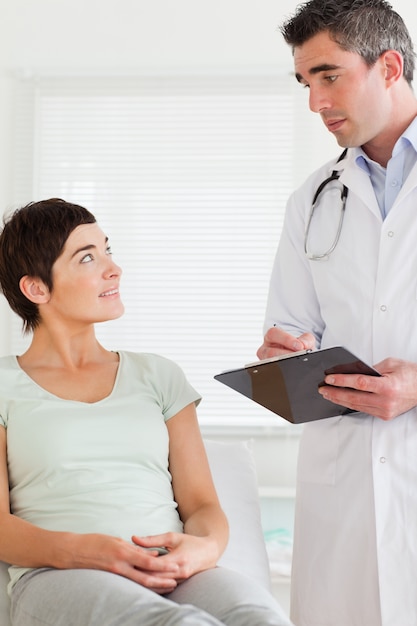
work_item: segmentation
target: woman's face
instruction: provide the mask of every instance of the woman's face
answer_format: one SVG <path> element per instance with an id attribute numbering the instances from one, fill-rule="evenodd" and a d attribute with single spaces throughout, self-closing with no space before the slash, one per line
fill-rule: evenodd
<path id="1" fill-rule="evenodd" d="M 122 269 L 113 262 L 111 251 L 107 238 L 97 223 L 81 225 L 75 228 L 69 236 L 61 254 L 53 265 L 52 274 L 53 287 L 46 305 L 45 312 L 50 318 L 51 314 L 69 322 L 94 323 L 118 318 L 124 313 L 124 306 L 120 299 L 119 286 Z"/>

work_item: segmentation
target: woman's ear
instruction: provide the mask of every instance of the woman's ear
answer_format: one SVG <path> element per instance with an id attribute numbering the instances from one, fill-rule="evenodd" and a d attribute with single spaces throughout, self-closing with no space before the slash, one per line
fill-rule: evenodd
<path id="1" fill-rule="evenodd" d="M 48 288 L 41 279 L 24 275 L 20 280 L 19 285 L 21 290 L 25 297 L 35 304 L 41 304 L 45 303 L 49 301 L 50 293 Z"/>

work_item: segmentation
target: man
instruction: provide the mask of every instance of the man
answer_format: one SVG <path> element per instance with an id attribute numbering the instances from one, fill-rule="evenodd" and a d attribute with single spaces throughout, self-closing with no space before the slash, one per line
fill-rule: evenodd
<path id="1" fill-rule="evenodd" d="M 309 89 L 309 108 L 318 113 L 343 150 L 339 159 L 321 167 L 291 197 L 272 275 L 266 317 L 264 342 L 256 354 L 262 359 L 292 351 L 342 345 L 375 367 L 383 376 L 335 375 L 326 378 L 326 386 L 318 390 L 326 399 L 359 412 L 306 424 L 300 444 L 298 471 L 291 616 L 296 626 L 415 626 L 417 622 L 417 121 L 417 101 L 411 88 L 414 66 L 413 45 L 402 19 L 385 0 L 309 0 L 280 29 L 286 41 L 292 48 L 297 81 Z M 313 209 L 312 202 L 318 186 L 329 177 L 333 178 L 322 190 Z"/>

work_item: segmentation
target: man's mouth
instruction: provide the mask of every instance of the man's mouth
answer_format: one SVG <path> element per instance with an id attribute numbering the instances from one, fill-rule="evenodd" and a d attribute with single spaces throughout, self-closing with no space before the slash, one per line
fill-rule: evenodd
<path id="1" fill-rule="evenodd" d="M 340 129 L 340 127 L 344 124 L 345 120 L 345 119 L 336 119 L 334 120 L 324 120 L 324 122 L 327 128 L 330 132 L 334 132 Z"/>

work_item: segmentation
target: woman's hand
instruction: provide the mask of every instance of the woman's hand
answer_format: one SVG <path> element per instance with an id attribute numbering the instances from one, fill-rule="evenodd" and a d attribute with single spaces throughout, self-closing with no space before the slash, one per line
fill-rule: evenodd
<path id="1" fill-rule="evenodd" d="M 168 593 L 174 590 L 180 577 L 177 559 L 164 559 L 153 552 L 143 549 L 146 543 L 140 542 L 131 543 L 111 536 L 95 534 L 75 535 L 71 567 L 98 569 L 108 571 L 123 576 L 160 594 Z M 66 563 L 67 568 L 70 563 Z"/>
<path id="2" fill-rule="evenodd" d="M 191 576 L 196 573 L 215 566 L 217 564 L 218 552 L 218 546 L 215 540 L 208 537 L 196 536 L 184 533 L 175 533 L 172 532 L 149 537 L 143 537 L 133 536 L 132 540 L 137 546 L 145 548 L 156 546 L 163 546 L 168 550 L 168 554 L 158 557 L 154 557 L 153 565 L 161 561 L 172 564 L 173 569 L 176 567 L 175 579 L 177 583 L 187 579 Z"/>

